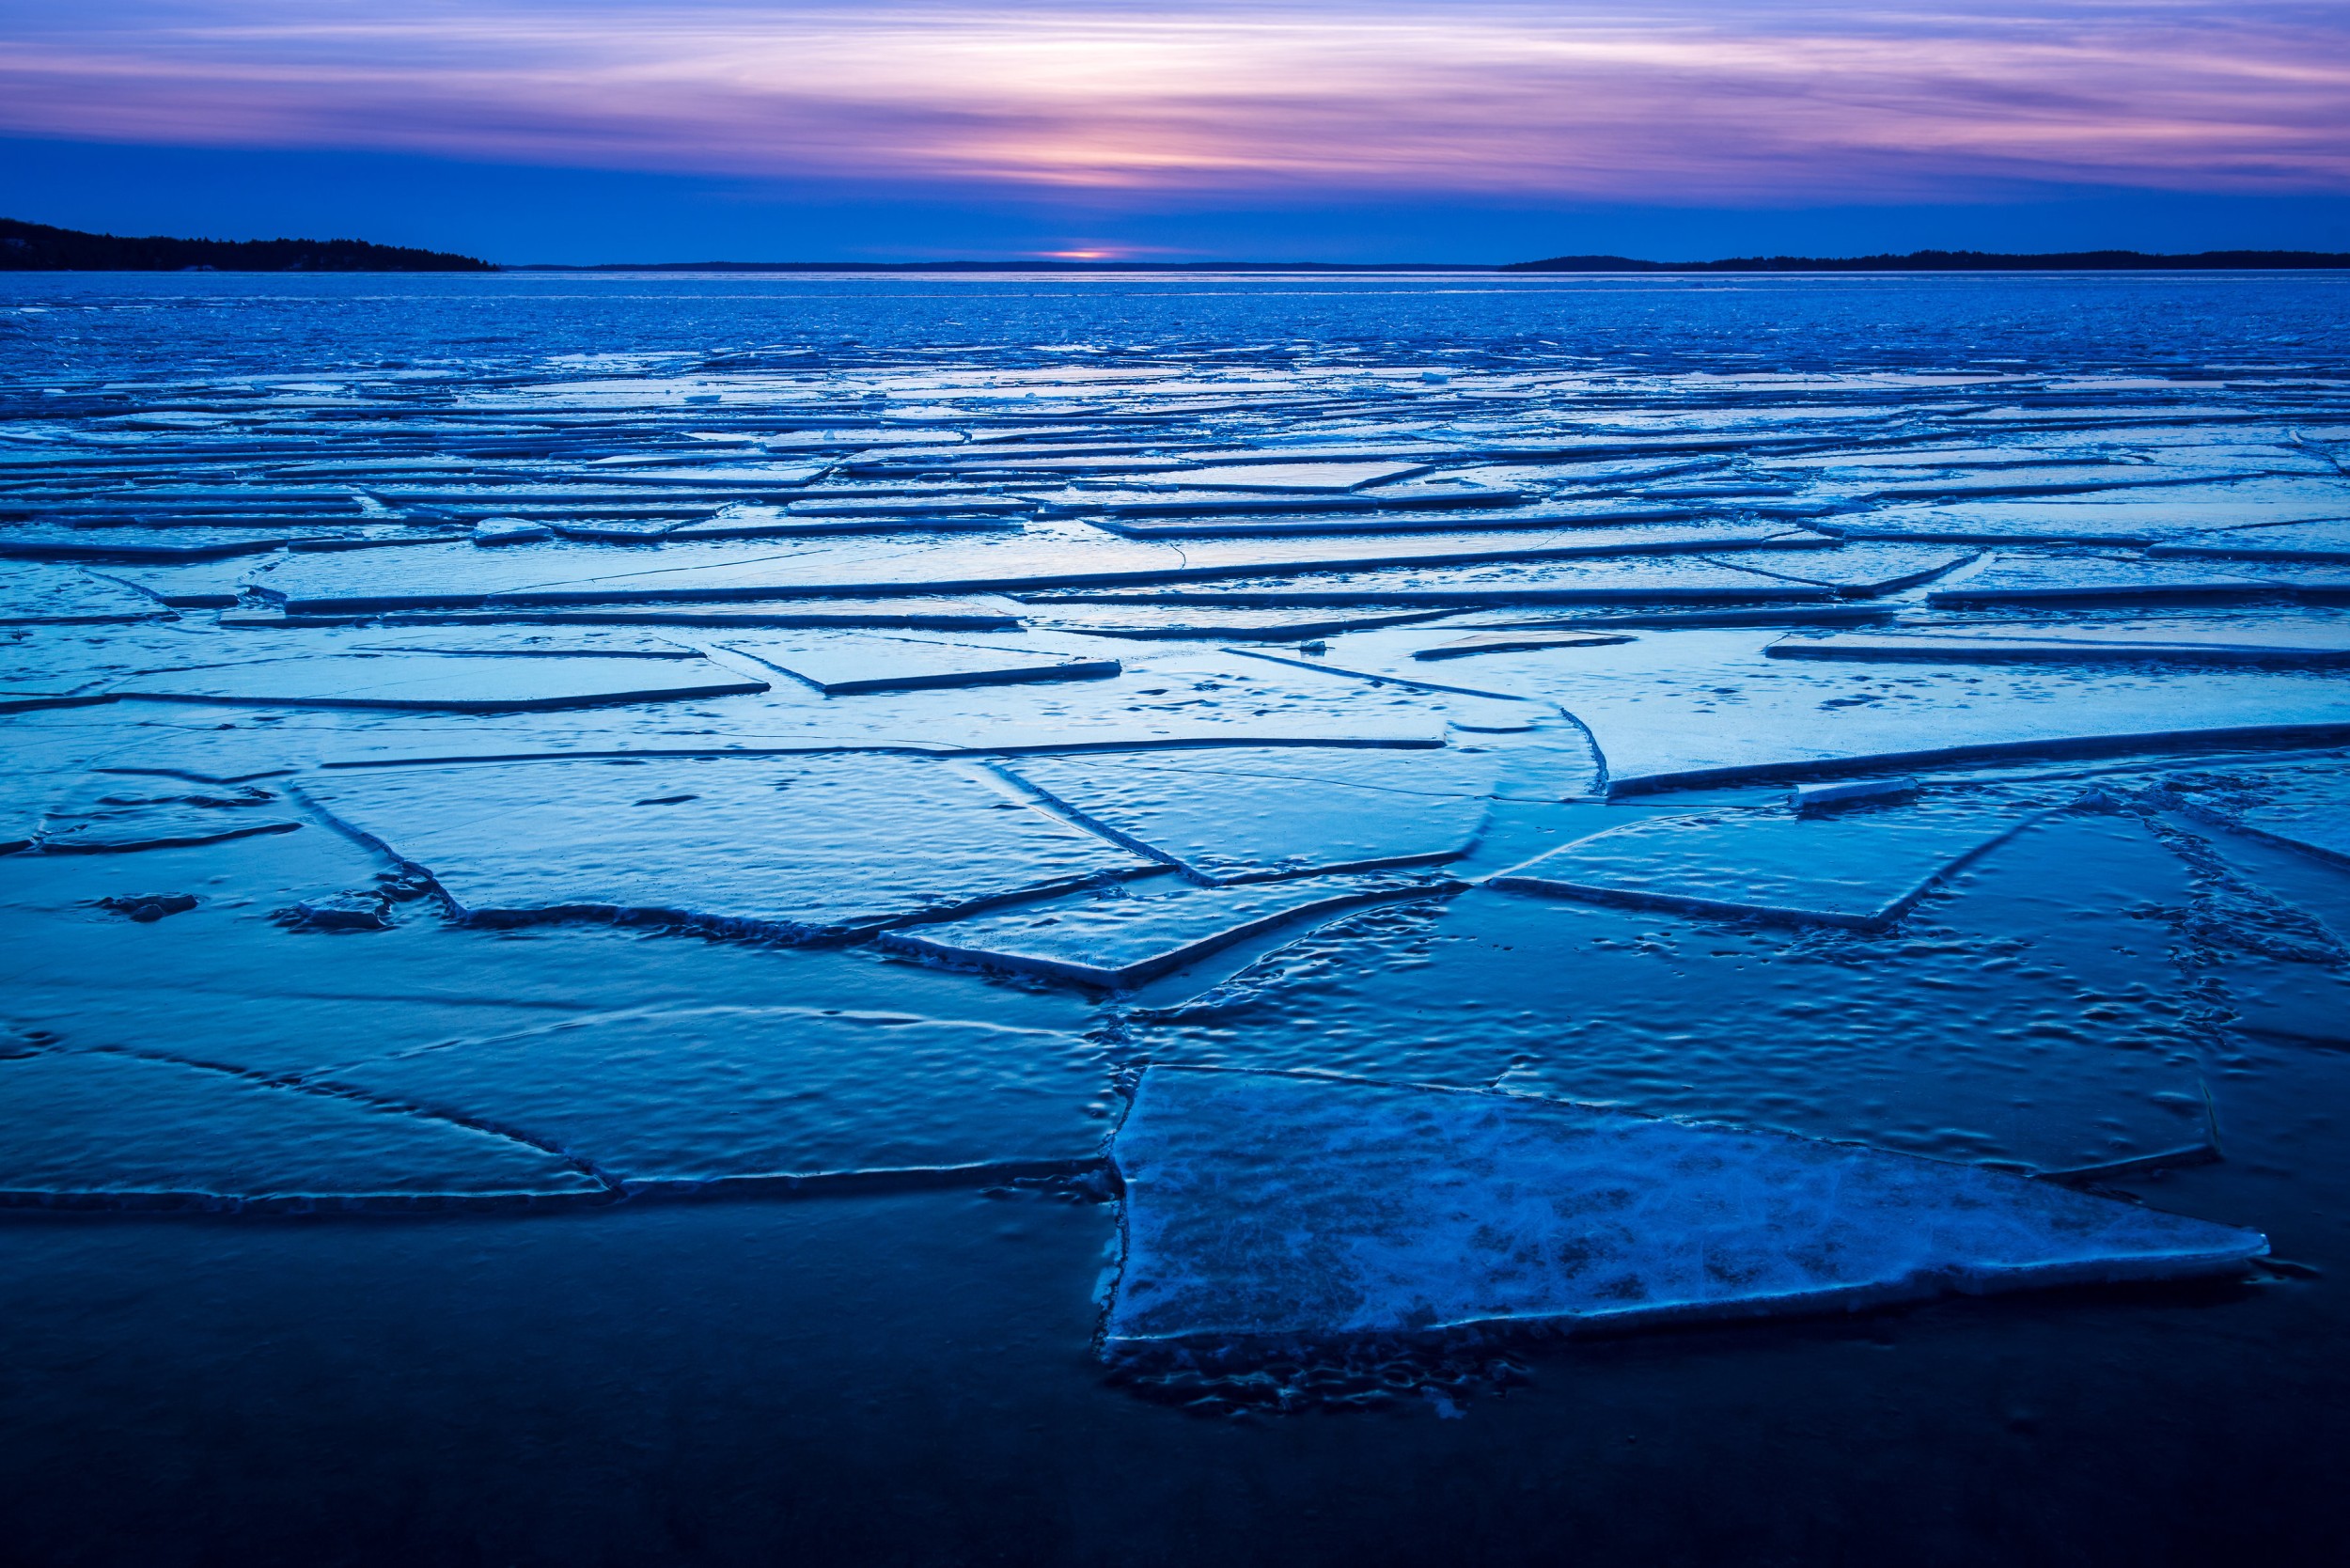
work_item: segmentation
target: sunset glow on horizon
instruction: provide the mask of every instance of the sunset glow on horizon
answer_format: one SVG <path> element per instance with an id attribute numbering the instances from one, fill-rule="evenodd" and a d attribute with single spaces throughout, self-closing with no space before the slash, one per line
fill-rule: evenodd
<path id="1" fill-rule="evenodd" d="M 2169 192 L 2350 194 L 2350 15 L 2319 5 L 2049 1 L 1957 13 L 1941 7 L 1672 1 L 1653 8 L 1473 0 L 1443 9 L 1286 0 L 1270 5 L 655 5 L 647 0 L 430 0 L 396 10 L 333 0 L 139 0 L 92 12 L 11 3 L 0 8 L 0 133 L 85 143 L 221 149 L 332 149 L 561 169 L 1075 200 L 1149 196 L 1378 200 L 1411 192 L 1509 200 L 1730 205 L 1982 200 L 2029 183 Z"/>

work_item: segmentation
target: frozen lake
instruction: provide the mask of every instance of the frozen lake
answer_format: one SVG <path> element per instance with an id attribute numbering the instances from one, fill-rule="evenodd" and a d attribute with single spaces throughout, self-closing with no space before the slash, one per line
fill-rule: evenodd
<path id="1" fill-rule="evenodd" d="M 1572 1537 L 1596 1560 L 2164 1560 L 2338 1527 L 2350 1155 L 2350 281 L 2327 274 L 1804 277 L 520 275 L 479 277 L 0 276 L 0 1294 L 19 1349 L 0 1392 L 7 1513 L 39 1560 L 195 1562 L 233 1538 L 261 1558 L 516 1561 L 1536 1561 Z"/>

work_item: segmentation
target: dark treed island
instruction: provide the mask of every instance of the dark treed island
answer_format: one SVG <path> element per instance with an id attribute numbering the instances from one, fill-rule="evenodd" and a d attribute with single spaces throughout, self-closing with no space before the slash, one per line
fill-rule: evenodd
<path id="1" fill-rule="evenodd" d="M 0 271 L 163 271 L 205 270 L 253 272 L 486 272 L 498 270 L 490 262 L 460 255 L 346 239 L 320 240 L 283 239 L 241 242 L 99 234 L 0 218 Z"/>

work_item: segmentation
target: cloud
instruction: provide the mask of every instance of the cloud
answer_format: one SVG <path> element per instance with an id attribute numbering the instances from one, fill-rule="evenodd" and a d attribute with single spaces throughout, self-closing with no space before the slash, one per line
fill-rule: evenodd
<path id="1" fill-rule="evenodd" d="M 0 130 L 64 137 L 194 145 L 395 149 L 484 160 L 783 179 L 1068 191 L 1460 192 L 1670 202 L 1934 199 L 2026 180 L 2210 191 L 2350 189 L 2350 20 L 2336 7 L 2075 0 L 1954 12 L 1904 0 L 1876 6 L 1668 1 L 1639 9 L 1464 0 L 1440 8 L 1349 5 L 663 5 L 648 0 L 414 0 L 400 9 L 339 0 L 155 0 L 83 24 L 68 7 L 0 10 Z"/>

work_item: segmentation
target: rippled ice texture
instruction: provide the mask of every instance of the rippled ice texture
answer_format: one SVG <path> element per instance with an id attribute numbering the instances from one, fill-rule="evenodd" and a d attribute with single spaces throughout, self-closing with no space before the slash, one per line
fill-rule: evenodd
<path id="1" fill-rule="evenodd" d="M 2350 286 L 2329 276 L 1765 278 L 8 277 L 0 284 L 0 1117 L 43 1129 L 0 1151 L 0 1196 L 19 1206 L 565 1208 L 680 1195 L 1058 1180 L 1110 1196 L 1114 1129 L 1147 1062 L 1316 1073 L 1576 1102 L 2070 1179 L 2119 1182 L 2260 1146 L 2256 1103 L 2339 1038 L 2350 887 L 2341 858 L 2350 691 L 2333 667 L 2350 592 Z M 2099 629 L 2153 616 L 2240 662 L 2118 658 Z M 1798 816 L 1791 782 L 1900 776 L 1918 786 Z M 2198 1219 L 2290 1228 L 2178 1191 Z M 948 597 L 953 649 L 907 642 Z M 1825 627 L 1877 633 L 1800 658 Z M 2025 651 L 1991 665 L 1963 655 L 1988 636 Z"/>

